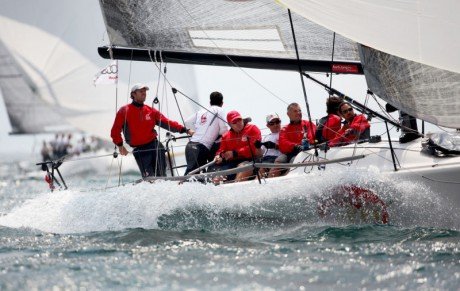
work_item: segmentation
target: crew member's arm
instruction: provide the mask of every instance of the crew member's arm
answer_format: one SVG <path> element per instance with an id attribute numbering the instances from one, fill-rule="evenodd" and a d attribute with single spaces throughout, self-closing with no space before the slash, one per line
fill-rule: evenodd
<path id="1" fill-rule="evenodd" d="M 313 144 L 315 141 L 316 126 L 314 123 L 311 123 L 307 121 L 306 123 L 307 129 L 307 137 L 310 144 Z"/>
<path id="2" fill-rule="evenodd" d="M 234 154 L 235 156 L 232 158 L 252 159 L 253 155 L 256 157 L 261 155 L 261 151 L 260 149 L 256 149 L 255 144 L 255 140 L 261 141 L 262 137 L 261 138 L 261 133 L 258 127 L 254 125 L 247 125 L 250 126 L 248 131 L 247 132 L 248 139 L 249 139 L 246 145 L 236 150 Z"/>
<path id="3" fill-rule="evenodd" d="M 194 131 L 190 129 L 188 129 L 179 123 L 175 121 L 170 120 L 167 118 L 165 116 L 155 109 L 153 109 L 153 114 L 157 125 L 169 131 L 182 133 L 186 133 L 190 135 L 194 135 Z"/>
<path id="4" fill-rule="evenodd" d="M 227 155 L 223 154 L 229 151 L 229 138 L 226 133 L 222 138 L 219 148 L 216 153 L 215 159 L 214 159 L 216 162 L 216 164 L 220 164 L 226 159 L 225 156 Z"/>
<path id="5" fill-rule="evenodd" d="M 185 121 L 185 125 L 187 128 L 195 130 L 195 124 L 197 116 L 197 113 L 194 114 L 188 117 Z"/>
<path id="6" fill-rule="evenodd" d="M 350 125 L 350 129 L 351 129 L 354 131 L 351 133 L 357 136 L 364 132 L 366 129 L 370 128 L 370 125 L 364 115 L 357 115 L 355 117 Z"/>
<path id="7" fill-rule="evenodd" d="M 279 135 L 279 149 L 282 153 L 287 154 L 291 153 L 294 149 L 295 146 L 299 144 L 297 143 L 295 143 L 289 140 L 287 134 L 287 132 L 285 128 L 282 128 Z"/>
<path id="8" fill-rule="evenodd" d="M 329 141 L 329 146 L 331 147 L 340 146 L 348 142 L 347 138 L 346 137 L 348 133 L 346 131 L 350 129 L 348 123 L 344 124 L 338 132 L 336 136 L 336 137 Z"/>
<path id="9" fill-rule="evenodd" d="M 111 137 L 114 144 L 117 145 L 119 150 L 120 154 L 124 155 L 124 156 L 128 154 L 128 150 L 124 147 L 121 133 L 124 125 L 125 125 L 125 121 L 127 112 L 126 111 L 126 107 L 122 107 L 117 113 L 111 130 Z"/>

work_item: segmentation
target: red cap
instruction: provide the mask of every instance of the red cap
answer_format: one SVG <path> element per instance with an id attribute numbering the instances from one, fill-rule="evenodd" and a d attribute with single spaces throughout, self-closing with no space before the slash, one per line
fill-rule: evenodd
<path id="1" fill-rule="evenodd" d="M 227 118 L 227 122 L 231 124 L 235 122 L 238 119 L 242 119 L 242 118 L 239 112 L 234 110 L 229 112 L 228 111 Z"/>

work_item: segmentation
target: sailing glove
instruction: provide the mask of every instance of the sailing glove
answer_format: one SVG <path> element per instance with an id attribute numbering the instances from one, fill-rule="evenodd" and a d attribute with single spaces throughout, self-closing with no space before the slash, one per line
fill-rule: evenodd
<path id="1" fill-rule="evenodd" d="M 270 149 L 274 149 L 276 148 L 276 144 L 275 143 L 271 141 L 268 141 L 261 144 L 264 146 L 266 147 L 264 148 Z"/>
<path id="2" fill-rule="evenodd" d="M 295 146 L 294 147 L 293 152 L 294 154 L 298 154 L 298 153 L 303 151 L 303 146 L 301 145 L 297 145 Z"/>

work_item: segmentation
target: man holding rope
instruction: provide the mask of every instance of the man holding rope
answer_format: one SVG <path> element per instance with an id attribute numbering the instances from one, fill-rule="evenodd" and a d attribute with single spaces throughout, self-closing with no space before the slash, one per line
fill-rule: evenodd
<path id="1" fill-rule="evenodd" d="M 201 110 L 189 117 L 185 122 L 186 126 L 194 129 L 195 133 L 185 148 L 185 153 L 187 164 L 185 175 L 214 159 L 214 156 L 219 146 L 219 141 L 221 136 L 229 130 L 225 119 L 225 115 L 222 108 L 223 104 L 223 95 L 218 91 L 210 93 L 210 108 Z"/>
<path id="2" fill-rule="evenodd" d="M 157 139 L 156 125 L 173 132 L 186 133 L 190 135 L 194 134 L 194 130 L 189 130 L 179 123 L 168 119 L 156 109 L 144 104 L 146 97 L 146 91 L 150 89 L 147 85 L 138 83 L 133 86 L 131 90 L 131 96 L 132 102 L 120 108 L 116 115 L 114 123 L 111 132 L 112 141 L 119 147 L 120 154 L 127 155 L 128 151 L 123 144 L 122 131 L 126 142 L 134 148 L 133 153 L 141 173 L 142 177 L 153 176 L 166 176 L 166 171 L 165 148 Z"/>
<path id="3" fill-rule="evenodd" d="M 261 138 L 261 131 L 257 126 L 246 122 L 237 111 L 234 110 L 227 113 L 227 121 L 231 129 L 222 136 L 222 140 L 219 149 L 216 154 L 215 159 L 216 167 L 215 165 L 214 170 L 226 170 L 249 164 L 251 160 L 254 162 L 261 157 L 261 152 L 260 147 L 256 148 L 255 144 L 260 144 Z M 251 177 L 254 173 L 253 169 L 236 174 L 228 175 L 226 180 L 244 181 Z M 214 182 L 218 182 L 219 179 L 215 179 Z"/>

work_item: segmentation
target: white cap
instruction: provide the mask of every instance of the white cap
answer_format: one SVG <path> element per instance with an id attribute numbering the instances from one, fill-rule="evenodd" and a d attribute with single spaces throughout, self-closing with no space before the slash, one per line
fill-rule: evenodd
<path id="1" fill-rule="evenodd" d="M 280 121 L 280 119 L 277 113 L 273 113 L 266 116 L 266 122 L 268 123 L 275 119 L 279 119 Z"/>
<path id="2" fill-rule="evenodd" d="M 147 90 L 149 90 L 149 87 L 145 84 L 140 83 L 136 83 L 136 85 L 135 83 L 131 89 L 131 93 L 137 90 L 139 90 L 145 88 Z"/>

